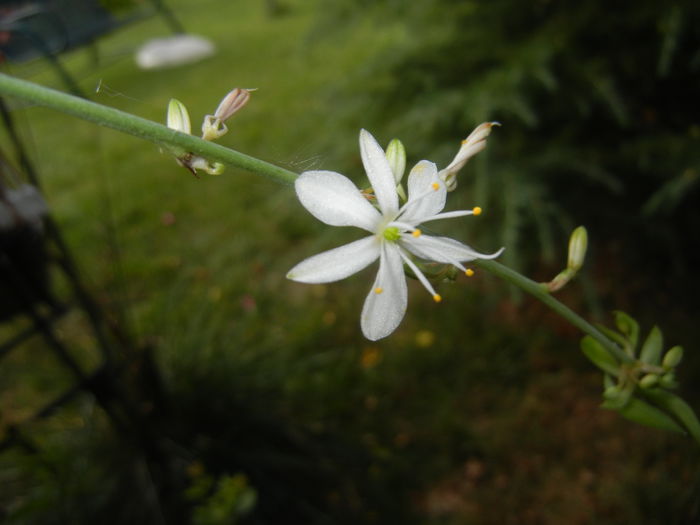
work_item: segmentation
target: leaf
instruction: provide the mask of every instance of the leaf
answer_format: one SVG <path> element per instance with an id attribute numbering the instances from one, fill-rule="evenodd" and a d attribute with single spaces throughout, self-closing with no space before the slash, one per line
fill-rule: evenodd
<path id="1" fill-rule="evenodd" d="M 617 410 L 621 415 L 627 419 L 643 425 L 673 432 L 686 433 L 684 429 L 669 416 L 659 409 L 642 400 L 632 397 L 623 408 Z"/>
<path id="2" fill-rule="evenodd" d="M 663 345 L 663 336 L 661 330 L 656 326 L 654 326 L 647 337 L 641 349 L 640 356 L 641 361 L 649 365 L 658 366 L 660 362 Z"/>
<path id="3" fill-rule="evenodd" d="M 678 396 L 662 389 L 649 389 L 644 392 L 644 395 L 667 412 L 674 416 L 687 430 L 696 441 L 700 444 L 700 422 L 691 407 L 682 399 Z"/>
<path id="4" fill-rule="evenodd" d="M 619 364 L 615 358 L 597 341 L 588 335 L 582 339 L 580 344 L 582 351 L 590 361 L 603 371 L 614 376 L 619 376 Z"/>
<path id="5" fill-rule="evenodd" d="M 623 348 L 626 349 L 630 346 L 624 336 L 605 326 L 600 324 L 596 324 L 596 326 L 604 335 L 618 344 Z"/>
<path id="6" fill-rule="evenodd" d="M 620 311 L 614 311 L 616 325 L 619 331 L 626 336 L 631 348 L 635 349 L 638 343 L 639 327 L 638 323 L 634 319 L 624 312 Z"/>

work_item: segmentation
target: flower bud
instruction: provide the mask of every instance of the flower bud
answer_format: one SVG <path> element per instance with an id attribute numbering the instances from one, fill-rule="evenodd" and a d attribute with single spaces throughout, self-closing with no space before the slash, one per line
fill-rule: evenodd
<path id="1" fill-rule="evenodd" d="M 662 387 L 672 389 L 677 388 L 678 384 L 676 380 L 675 374 L 673 372 L 669 372 L 661 376 L 659 383 Z"/>
<path id="2" fill-rule="evenodd" d="M 587 231 L 584 226 L 579 226 L 572 232 L 569 243 L 569 251 L 567 268 L 577 272 L 580 270 L 583 264 L 587 249 Z"/>
<path id="3" fill-rule="evenodd" d="M 251 90 L 239 88 L 235 88 L 224 97 L 216 110 L 214 115 L 207 115 L 204 120 L 202 126 L 202 138 L 205 140 L 214 140 L 222 136 L 229 131 L 224 122 L 239 110 L 246 105 L 250 97 Z"/>
<path id="4" fill-rule="evenodd" d="M 406 160 L 406 153 L 405 148 L 401 141 L 397 139 L 393 139 L 386 148 L 385 154 L 391 168 L 397 186 L 401 181 L 405 172 Z"/>
<path id="5" fill-rule="evenodd" d="M 646 374 L 639 382 L 639 386 L 644 389 L 652 387 L 657 384 L 659 380 L 659 376 L 655 374 Z"/>
<path id="6" fill-rule="evenodd" d="M 674 346 L 666 353 L 664 357 L 662 362 L 662 366 L 667 369 L 671 369 L 676 367 L 681 361 L 683 356 L 683 348 L 680 346 Z"/>
<path id="7" fill-rule="evenodd" d="M 191 128 L 189 115 L 187 109 L 183 103 L 176 99 L 171 99 L 168 106 L 167 117 L 167 127 L 190 135 Z"/>
<path id="8" fill-rule="evenodd" d="M 500 126 L 499 122 L 486 122 L 481 124 L 464 140 L 457 154 L 449 165 L 445 168 L 440 170 L 439 175 L 445 183 L 448 191 L 453 191 L 456 187 L 456 175 L 471 157 L 475 155 L 486 147 L 486 139 L 490 135 L 492 126 Z"/>
<path id="9" fill-rule="evenodd" d="M 250 96 L 251 90 L 239 88 L 235 88 L 224 97 L 215 111 L 214 117 L 222 121 L 222 122 L 226 120 L 248 103 Z"/>

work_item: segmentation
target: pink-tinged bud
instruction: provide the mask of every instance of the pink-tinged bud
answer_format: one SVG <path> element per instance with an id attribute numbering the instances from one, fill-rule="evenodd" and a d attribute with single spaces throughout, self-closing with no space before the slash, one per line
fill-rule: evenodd
<path id="1" fill-rule="evenodd" d="M 492 127 L 501 125 L 497 122 L 485 122 L 476 127 L 469 136 L 464 140 L 456 156 L 450 164 L 439 172 L 439 176 L 445 181 L 448 191 L 453 191 L 456 187 L 456 175 L 467 162 L 472 157 L 481 151 L 486 147 L 486 138 L 490 135 Z"/>
<path id="2" fill-rule="evenodd" d="M 246 105 L 250 97 L 251 90 L 239 88 L 236 88 L 231 91 L 223 98 L 214 114 L 206 116 L 202 125 L 202 138 L 205 140 L 215 140 L 227 133 L 228 129 L 224 122 L 226 120 Z"/>
<path id="3" fill-rule="evenodd" d="M 220 103 L 213 117 L 223 122 L 229 118 L 247 103 L 250 97 L 251 90 L 239 88 L 235 88 L 224 97 Z"/>

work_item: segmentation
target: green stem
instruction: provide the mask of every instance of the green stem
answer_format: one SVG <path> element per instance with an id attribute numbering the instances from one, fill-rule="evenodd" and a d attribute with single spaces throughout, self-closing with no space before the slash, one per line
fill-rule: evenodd
<path id="1" fill-rule="evenodd" d="M 205 140 L 173 130 L 163 125 L 105 106 L 74 96 L 0 73 L 0 94 L 11 96 L 38 105 L 43 106 L 141 138 L 145 139 L 165 147 L 171 147 L 193 153 L 213 162 L 218 162 L 267 176 L 279 182 L 292 185 L 298 174 L 283 168 Z"/>
<path id="2" fill-rule="evenodd" d="M 495 261 L 491 260 L 480 259 L 473 262 L 474 265 L 484 269 L 497 276 L 517 286 L 526 292 L 532 295 L 548 306 L 558 314 L 582 331 L 588 334 L 596 340 L 622 363 L 630 363 L 635 361 L 628 355 L 615 343 L 608 338 L 599 330 L 568 307 L 553 297 L 542 285 Z"/>

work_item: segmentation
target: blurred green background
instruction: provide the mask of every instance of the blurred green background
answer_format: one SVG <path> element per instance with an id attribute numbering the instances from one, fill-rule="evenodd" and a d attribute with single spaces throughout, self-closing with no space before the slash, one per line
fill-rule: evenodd
<path id="1" fill-rule="evenodd" d="M 700 519 L 699 455 L 690 440 L 635 425 L 599 408 L 602 378 L 578 351 L 579 333 L 543 307 L 484 273 L 439 288 L 444 300 L 437 306 L 416 282 L 409 283 L 410 309 L 400 328 L 386 340 L 371 344 L 360 336 L 359 315 L 374 269 L 330 285 L 303 285 L 285 280 L 287 270 L 307 256 L 358 238 L 358 232 L 325 227 L 303 209 L 290 188 L 235 169 L 197 180 L 153 145 L 49 110 L 13 103 L 52 212 L 78 260 L 84 279 L 105 310 L 142 346 L 153 348 L 168 409 L 152 417 L 172 471 L 171 488 L 185 500 L 182 523 L 304 523 L 548 524 L 695 523 Z M 357 141 L 362 126 L 384 144 L 398 136 L 407 148 L 409 165 L 425 158 L 445 167 L 469 132 L 482 121 L 499 120 L 486 149 L 463 170 L 449 208 L 484 207 L 482 217 L 450 222 L 449 234 L 487 253 L 506 245 L 503 261 L 538 280 L 550 280 L 565 264 L 567 236 L 578 223 L 588 226 L 590 247 L 585 274 L 561 293 L 562 300 L 594 320 L 609 323 L 611 309 L 626 310 L 647 330 L 658 323 L 670 344 L 683 344 L 687 357 L 681 372 L 682 394 L 697 408 L 698 281 L 697 268 L 700 58 L 700 6 L 695 2 L 585 2 L 296 0 L 248 2 L 170 0 L 169 4 L 189 32 L 214 40 L 217 55 L 192 65 L 156 71 L 139 71 L 132 58 L 140 43 L 169 32 L 161 19 L 151 17 L 99 40 L 99 66 L 84 49 L 60 57 L 93 100 L 162 123 L 170 97 L 188 106 L 195 129 L 231 87 L 258 88 L 247 107 L 232 118 L 222 144 L 293 170 L 332 169 L 364 183 Z M 135 443 L 117 434 L 90 396 L 83 396 L 48 419 L 22 427 L 40 445 L 39 454 L 11 449 L 0 454 L 0 506 L 8 523 L 170 523 L 153 500 L 154 482 Z M 72 381 L 38 342 L 31 342 L 0 361 L 0 431 L 23 420 Z M 60 334 L 88 366 L 96 359 L 81 316 L 76 311 L 60 322 Z M 62 89 L 59 81 L 42 61 L 8 67 L 11 74 Z M 18 322 L 0 327 L 6 336 Z"/>

